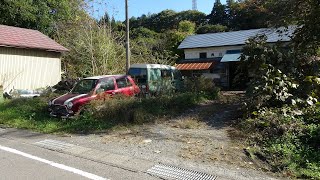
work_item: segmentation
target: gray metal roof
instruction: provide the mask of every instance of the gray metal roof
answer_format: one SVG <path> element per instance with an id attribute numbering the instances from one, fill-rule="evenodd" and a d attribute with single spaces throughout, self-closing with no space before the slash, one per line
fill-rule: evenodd
<path id="1" fill-rule="evenodd" d="M 178 49 L 190 49 L 195 48 L 216 47 L 222 46 L 245 45 L 246 40 L 257 35 L 265 34 L 267 37 L 267 43 L 273 43 L 279 41 L 283 41 L 285 42 L 290 41 L 294 31 L 296 27 L 294 26 L 289 26 L 288 29 L 284 28 L 267 28 L 259 29 L 245 30 L 229 32 L 215 33 L 204 34 L 187 36 L 179 46 Z"/>

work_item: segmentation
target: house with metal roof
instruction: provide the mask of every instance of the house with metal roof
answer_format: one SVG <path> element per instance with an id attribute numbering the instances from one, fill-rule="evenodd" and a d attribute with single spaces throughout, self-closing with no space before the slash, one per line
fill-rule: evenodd
<path id="1" fill-rule="evenodd" d="M 295 28 L 292 26 L 288 28 L 280 28 L 274 29 L 270 28 L 246 30 L 229 32 L 213 33 L 196 35 L 192 35 L 185 38 L 178 48 L 184 50 L 185 58 L 177 63 L 176 66 L 185 76 L 192 76 L 203 75 L 214 80 L 224 87 L 230 87 L 230 83 L 235 75 L 237 61 L 240 61 L 240 57 L 242 49 L 245 45 L 247 40 L 258 35 L 266 35 L 268 43 L 275 43 L 279 41 L 284 42 L 289 42 L 293 34 Z"/>
<path id="2" fill-rule="evenodd" d="M 67 49 L 45 35 L 38 31 L 29 29 L 0 25 L 0 88 L 6 92 L 8 92 L 13 89 L 25 89 L 32 90 L 57 84 L 61 79 L 61 57 L 62 53 L 67 52 Z"/>

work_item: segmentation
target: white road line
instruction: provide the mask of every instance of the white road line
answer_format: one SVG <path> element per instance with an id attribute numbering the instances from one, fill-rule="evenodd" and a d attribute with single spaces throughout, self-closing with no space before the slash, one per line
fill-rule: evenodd
<path id="1" fill-rule="evenodd" d="M 56 163 L 51 161 L 34 156 L 11 148 L 2 146 L 0 144 L 0 150 L 6 151 L 12 153 L 22 156 L 47 164 L 60 169 L 74 173 L 90 179 L 95 180 L 106 180 L 106 178 L 101 177 L 78 169 L 61 164 Z"/>

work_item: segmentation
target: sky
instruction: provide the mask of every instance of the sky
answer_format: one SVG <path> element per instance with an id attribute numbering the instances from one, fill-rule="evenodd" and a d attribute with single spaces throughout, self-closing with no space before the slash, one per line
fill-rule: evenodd
<path id="1" fill-rule="evenodd" d="M 192 0 L 129 0 L 129 17 L 133 16 L 138 17 L 142 15 L 142 14 L 155 13 L 161 12 L 162 10 L 171 9 L 176 11 L 191 10 L 192 8 Z M 95 17 L 101 17 L 104 13 L 106 9 L 107 9 L 110 16 L 114 16 L 116 20 L 120 20 L 121 21 L 125 20 L 125 0 L 101 0 L 95 2 L 93 8 L 94 6 L 94 13 L 93 13 Z M 197 0 L 197 4 L 198 10 L 207 14 L 211 12 L 215 0 Z M 225 4 L 226 0 L 221 0 L 221 3 Z"/>

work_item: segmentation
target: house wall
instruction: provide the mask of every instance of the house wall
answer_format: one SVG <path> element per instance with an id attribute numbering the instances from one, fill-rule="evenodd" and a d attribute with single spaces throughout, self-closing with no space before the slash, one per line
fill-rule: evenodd
<path id="1" fill-rule="evenodd" d="M 227 50 L 239 50 L 243 48 L 243 46 L 224 46 L 222 47 L 218 47 L 204 48 L 186 49 L 184 51 L 185 55 L 185 59 L 199 59 L 200 57 L 200 53 L 206 52 L 207 54 L 207 58 L 221 57 L 225 54 Z M 215 56 L 212 56 L 213 55 Z"/>
<path id="2" fill-rule="evenodd" d="M 61 61 L 60 59 L 61 53 L 44 51 L 28 49 L 24 49 L 5 47 L 0 47 L 0 84 L 3 84 L 4 91 L 9 91 L 14 88 L 17 89 L 27 89 L 32 90 L 36 89 L 54 85 L 61 80 Z"/>

